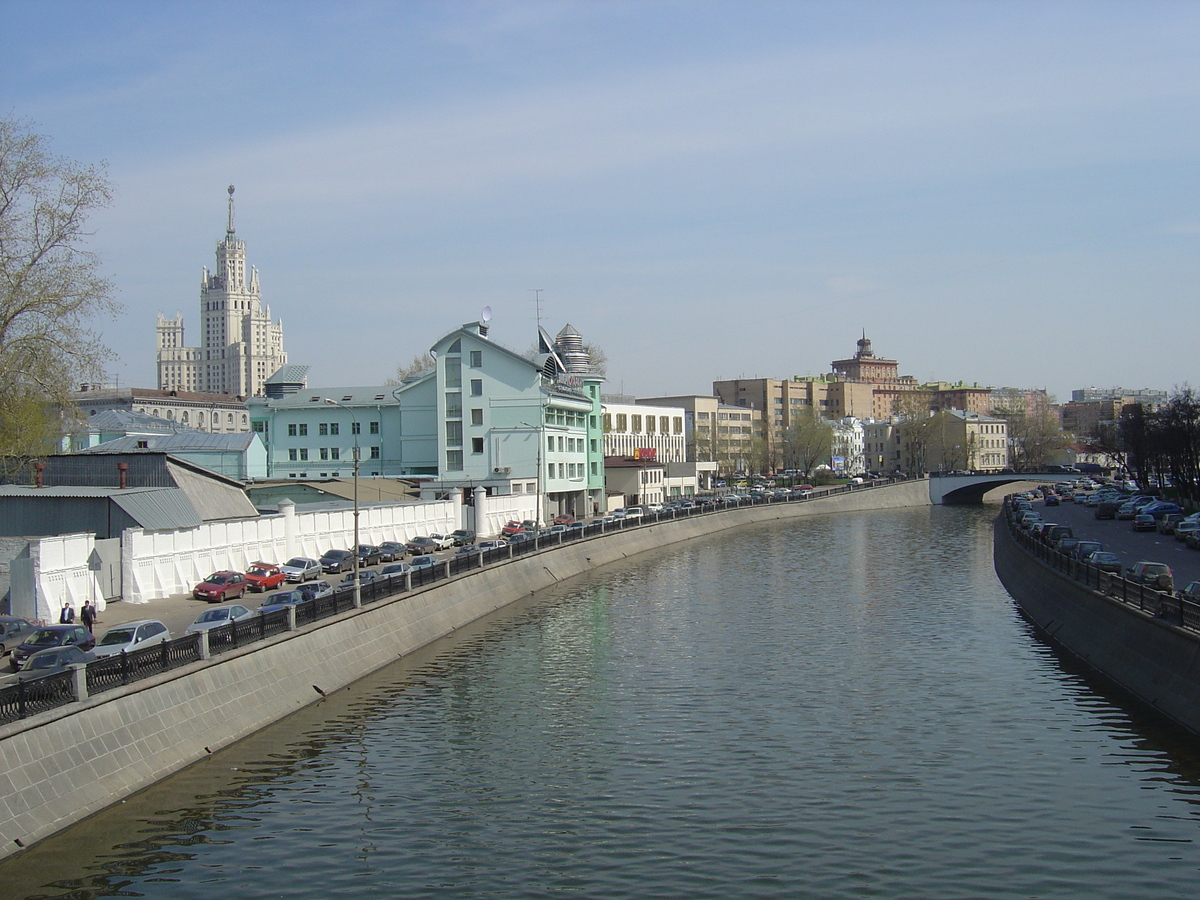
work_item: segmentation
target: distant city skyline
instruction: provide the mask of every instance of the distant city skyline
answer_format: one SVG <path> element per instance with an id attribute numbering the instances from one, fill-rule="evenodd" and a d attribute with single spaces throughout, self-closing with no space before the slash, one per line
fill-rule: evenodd
<path id="1" fill-rule="evenodd" d="M 718 379 L 823 375 L 866 332 L 878 352 L 918 379 L 1049 390 L 1060 403 L 1085 386 L 1170 390 L 1190 382 L 1200 277 L 1199 57 L 1200 5 L 1177 3 L 588 2 L 267 4 L 110 2 L 0 3 L 0 108 L 51 137 L 54 152 L 87 163 L 108 160 L 114 205 L 93 219 L 94 244 L 127 309 L 118 321 L 97 324 L 117 356 L 110 375 L 123 386 L 155 385 L 155 315 L 195 310 L 197 278 L 225 229 L 225 186 L 237 184 L 238 231 L 261 274 L 262 296 L 287 326 L 289 360 L 310 366 L 310 385 L 376 384 L 489 305 L 494 339 L 521 352 L 536 339 L 536 296 L 551 332 L 569 322 L 608 355 L 608 392 L 652 397 L 707 392 Z"/>

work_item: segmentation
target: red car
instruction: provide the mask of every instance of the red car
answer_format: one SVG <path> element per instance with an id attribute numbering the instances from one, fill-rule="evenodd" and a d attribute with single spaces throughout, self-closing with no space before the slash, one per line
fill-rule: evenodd
<path id="1" fill-rule="evenodd" d="M 241 573 L 230 571 L 221 571 L 212 574 L 193 589 L 194 599 L 205 600 L 210 603 L 223 602 L 233 599 L 240 599 L 249 587 L 245 576 Z"/>
<path id="2" fill-rule="evenodd" d="M 524 530 L 524 526 L 523 523 L 515 520 L 509 520 L 501 530 L 501 534 L 505 536 L 512 536 Z"/>
<path id="3" fill-rule="evenodd" d="M 261 592 L 275 589 L 285 582 L 285 575 L 279 566 L 264 562 L 254 562 L 245 574 L 245 579 L 251 592 Z"/>

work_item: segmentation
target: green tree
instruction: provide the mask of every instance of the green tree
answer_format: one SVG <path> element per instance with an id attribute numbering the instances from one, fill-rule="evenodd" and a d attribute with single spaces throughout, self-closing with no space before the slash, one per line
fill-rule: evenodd
<path id="1" fill-rule="evenodd" d="M 25 457 L 46 452 L 62 428 L 61 411 L 73 409 L 69 396 L 72 386 L 83 380 L 100 380 L 109 353 L 91 327 L 98 316 L 113 317 L 119 309 L 111 282 L 101 275 L 98 257 L 86 248 L 88 215 L 110 204 L 112 191 L 102 166 L 89 166 L 51 154 L 48 138 L 33 132 L 29 122 L 0 117 L 0 464 L 9 471 Z"/>
<path id="2" fill-rule="evenodd" d="M 1048 464 L 1052 456 L 1067 446 L 1068 437 L 1062 430 L 1057 415 L 1048 408 L 1028 409 L 1023 392 L 1008 390 L 998 392 L 992 407 L 992 416 L 1006 420 L 1009 447 L 1009 465 L 1017 471 L 1038 471 Z M 1053 398 L 1047 398 L 1052 404 Z"/>

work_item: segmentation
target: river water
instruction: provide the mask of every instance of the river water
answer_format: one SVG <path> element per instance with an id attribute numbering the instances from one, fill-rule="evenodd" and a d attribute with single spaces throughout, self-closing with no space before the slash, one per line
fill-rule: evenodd
<path id="1" fill-rule="evenodd" d="M 1036 638 L 991 570 L 991 522 L 996 509 L 938 508 L 831 516 L 730 532 L 571 582 L 396 664 L 0 866 L 0 897 L 19 898 L 517 897 L 674 898 L 1166 898 L 1194 896 L 1200 873 L 1200 740 L 1162 723 Z"/>

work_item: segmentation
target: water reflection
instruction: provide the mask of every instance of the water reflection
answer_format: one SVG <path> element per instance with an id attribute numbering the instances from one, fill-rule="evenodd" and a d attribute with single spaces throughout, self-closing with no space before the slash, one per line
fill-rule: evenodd
<path id="1" fill-rule="evenodd" d="M 1174 896 L 1195 881 L 1200 767 L 1196 739 L 1159 720 L 1038 638 L 992 576 L 988 512 L 938 508 L 843 516 L 738 531 L 573 582 L 408 658 L 0 866 L 6 897 L 96 897 L 329 896 L 538 896 L 566 892 L 595 896 L 727 897 L 732 896 Z"/>

